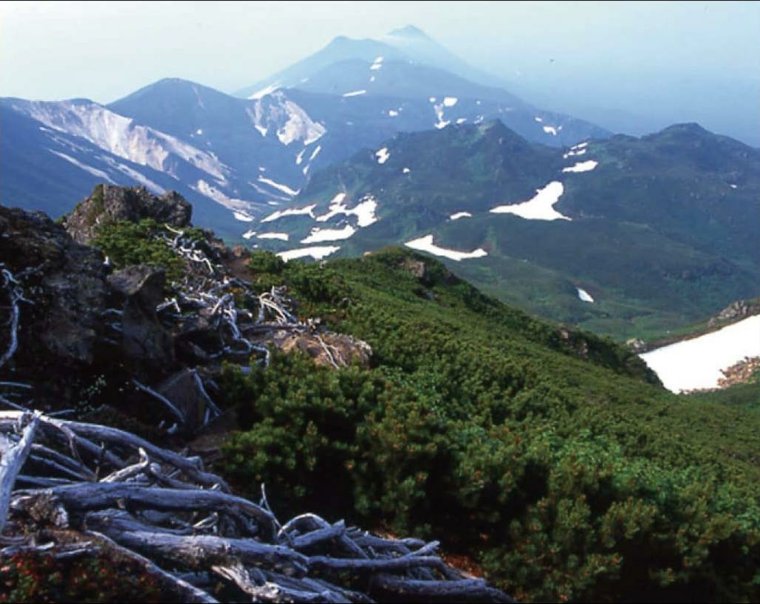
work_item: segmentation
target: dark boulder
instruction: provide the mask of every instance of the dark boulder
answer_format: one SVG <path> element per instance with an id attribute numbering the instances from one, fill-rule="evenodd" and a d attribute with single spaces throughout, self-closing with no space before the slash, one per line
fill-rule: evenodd
<path id="1" fill-rule="evenodd" d="M 174 362 L 174 349 L 173 338 L 160 324 L 155 307 L 164 299 L 165 275 L 163 270 L 144 265 L 136 265 L 127 267 L 114 273 L 108 277 L 108 282 L 114 290 L 125 298 L 122 316 L 122 346 L 125 357 L 138 362 L 150 364 L 155 368 L 171 366 Z"/>
<path id="2" fill-rule="evenodd" d="M 29 302 L 22 305 L 19 332 L 19 358 L 26 358 L 32 365 L 46 359 L 60 367 L 80 363 L 91 363 L 102 322 L 101 317 L 105 307 L 108 290 L 105 280 L 106 272 L 103 255 L 99 251 L 76 243 L 61 226 L 42 213 L 32 213 L 0 206 L 0 259 L 16 276 Z"/>

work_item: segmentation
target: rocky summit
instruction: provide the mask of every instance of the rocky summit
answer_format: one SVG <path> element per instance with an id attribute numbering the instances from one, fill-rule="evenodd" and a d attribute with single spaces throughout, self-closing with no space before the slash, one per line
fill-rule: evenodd
<path id="1" fill-rule="evenodd" d="M 71 213 L 65 217 L 63 223 L 67 231 L 77 243 L 91 244 L 97 228 L 103 225 L 120 221 L 136 222 L 143 219 L 152 219 L 161 223 L 165 223 L 177 228 L 184 228 L 191 223 L 192 205 L 176 192 L 165 193 L 160 196 L 153 195 L 144 187 L 134 187 L 128 188 L 105 184 L 96 186 L 92 194 L 77 205 Z"/>

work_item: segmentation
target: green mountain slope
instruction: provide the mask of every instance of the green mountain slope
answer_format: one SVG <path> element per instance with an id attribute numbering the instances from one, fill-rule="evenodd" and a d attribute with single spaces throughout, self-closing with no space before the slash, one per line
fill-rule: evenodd
<path id="1" fill-rule="evenodd" d="M 688 401 L 665 392 L 635 355 L 605 339 L 535 320 L 484 295 L 450 273 L 440 262 L 393 248 L 355 260 L 336 260 L 321 264 L 279 263 L 263 254 L 253 256 L 259 287 L 285 282 L 304 315 L 320 316 L 332 327 L 365 340 L 374 350 L 371 368 L 316 369 L 305 359 L 275 355 L 271 368 L 243 373 L 231 368 L 223 383 L 230 404 L 237 408 L 242 431 L 232 436 L 223 450 L 227 472 L 238 483 L 251 489 L 264 479 L 278 508 L 283 493 L 295 492 L 318 508 L 340 510 L 390 529 L 443 536 L 445 548 L 469 555 L 514 596 L 524 601 L 757 600 L 760 577 L 759 447 L 756 436 L 760 420 L 758 414 L 708 402 Z"/>
<path id="2" fill-rule="evenodd" d="M 316 174 L 294 203 L 297 208 L 316 204 L 311 217 L 303 215 L 260 224 L 260 228 L 288 232 L 289 243 L 257 242 L 276 251 L 291 249 L 316 229 L 345 228 L 353 219 L 340 213 L 322 222 L 337 194 L 345 193 L 344 206 L 351 207 L 366 199 L 376 200 L 378 221 L 347 239 L 329 244 L 341 246 L 338 255 L 351 255 L 432 235 L 436 246 L 462 251 L 482 249 L 488 255 L 459 262 L 447 259 L 448 266 L 489 293 L 549 318 L 576 324 L 621 338 L 662 332 L 708 316 L 735 299 L 751 297 L 760 292 L 760 249 L 755 240 L 760 221 L 760 152 L 731 139 L 710 133 L 693 124 L 678 125 L 640 139 L 619 136 L 560 151 L 529 143 L 496 121 L 474 126 L 450 126 L 440 131 L 398 135 L 378 149 L 361 152 L 345 163 Z M 559 191 L 552 220 L 529 219 L 509 213 L 490 213 L 490 209 L 528 201 L 550 185 Z M 578 287 L 591 294 L 594 303 L 579 300 Z M 472 216 L 451 219 L 464 211 Z"/>

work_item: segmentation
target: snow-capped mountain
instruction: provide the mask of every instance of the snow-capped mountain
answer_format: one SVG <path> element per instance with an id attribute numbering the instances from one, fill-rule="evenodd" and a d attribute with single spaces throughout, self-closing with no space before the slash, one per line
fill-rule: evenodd
<path id="1" fill-rule="evenodd" d="M 381 41 L 338 38 L 319 52 L 261 83 L 247 98 L 234 97 L 203 85 L 179 79 L 160 80 L 106 106 L 84 99 L 53 102 L 0 99 L 4 172 L 9 175 L 0 180 L 0 202 L 60 214 L 67 211 L 99 182 L 143 185 L 154 191 L 176 189 L 199 207 L 195 214 L 197 223 L 213 228 L 233 240 L 249 229 L 246 224 L 294 198 L 317 170 L 349 158 L 360 149 L 374 147 L 397 133 L 441 129 L 453 124 L 473 124 L 497 118 L 528 139 L 558 146 L 609 133 L 592 125 L 570 117 L 535 109 L 502 89 L 477 83 L 442 68 L 445 64 L 463 74 L 471 68 L 413 27 L 390 33 Z"/>
<path id="2" fill-rule="evenodd" d="M 402 111 L 392 103 L 409 103 L 420 109 L 419 121 L 412 130 L 444 127 L 449 123 L 475 123 L 496 118 L 530 140 L 553 146 L 569 145 L 587 138 L 608 136 L 608 132 L 587 122 L 557 113 L 542 111 L 503 89 L 498 79 L 470 66 L 413 26 L 390 32 L 380 40 L 356 40 L 341 36 L 316 53 L 288 68 L 237 92 L 236 97 L 260 98 L 277 90 L 294 89 L 337 96 L 347 99 L 377 99 L 377 109 L 395 117 Z"/>

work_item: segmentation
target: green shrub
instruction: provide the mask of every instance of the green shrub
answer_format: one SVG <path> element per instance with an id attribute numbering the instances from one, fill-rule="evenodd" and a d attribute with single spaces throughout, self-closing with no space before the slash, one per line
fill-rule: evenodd
<path id="1" fill-rule="evenodd" d="M 158 237 L 165 229 L 153 219 L 144 219 L 136 223 L 128 221 L 121 221 L 104 224 L 98 228 L 93 244 L 109 257 L 113 265 L 118 268 L 136 264 L 145 264 L 165 269 L 168 280 L 176 280 L 181 278 L 185 264 L 182 258 L 177 254 L 163 241 Z"/>
<path id="2" fill-rule="evenodd" d="M 335 261 L 323 266 L 288 263 L 280 276 L 304 307 L 327 313 L 336 328 L 366 340 L 373 348 L 372 368 L 335 370 L 315 367 L 307 358 L 275 354 L 269 370 L 253 369 L 248 376 L 228 369 L 222 381 L 230 403 L 238 407 L 242 430 L 228 441 L 222 454 L 227 473 L 254 496 L 262 480 L 281 503 L 441 540 L 447 549 L 470 555 L 484 565 L 489 577 L 520 600 L 670 600 L 757 601 L 760 597 L 760 480 L 757 414 L 719 405 L 687 402 L 648 382 L 648 375 L 615 345 L 580 333 L 554 341 L 557 329 L 489 300 L 478 301 L 464 285 L 431 271 L 433 297 L 418 296 L 419 281 L 403 266 L 403 253 L 351 261 Z M 598 354 L 578 355 L 575 344 L 585 338 Z"/>

